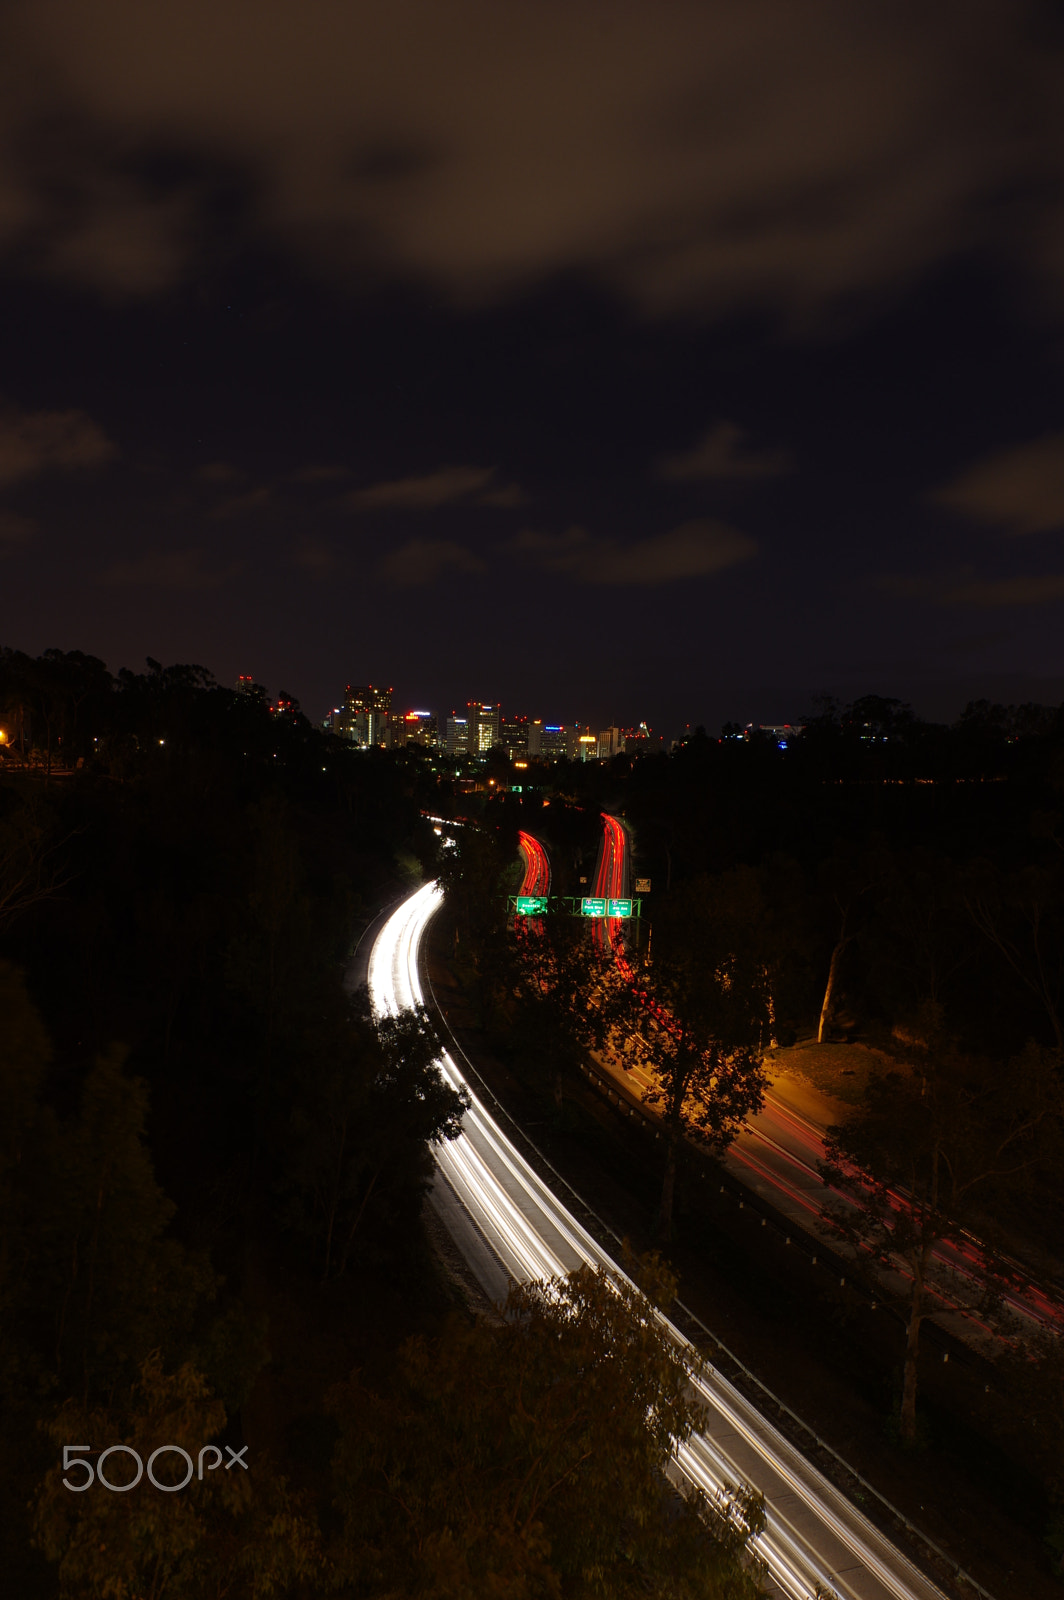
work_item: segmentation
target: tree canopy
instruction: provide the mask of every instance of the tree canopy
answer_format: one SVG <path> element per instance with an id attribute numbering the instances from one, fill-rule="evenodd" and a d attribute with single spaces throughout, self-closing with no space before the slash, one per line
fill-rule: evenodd
<path id="1" fill-rule="evenodd" d="M 762 1523 L 757 1497 L 738 1491 L 731 1507 L 678 1499 L 666 1475 L 676 1444 L 698 1426 L 699 1410 L 690 1397 L 685 1361 L 666 1336 L 651 1303 L 624 1282 L 583 1267 L 562 1281 L 513 1288 L 501 1323 L 452 1319 L 437 1340 L 414 1340 L 403 1349 L 392 1385 L 374 1388 L 356 1374 L 332 1397 L 341 1430 L 336 1459 L 344 1531 L 341 1571 L 358 1592 L 368 1596 L 432 1594 L 440 1600 L 476 1595 L 507 1597 L 703 1596 L 708 1600 L 755 1600 L 758 1570 L 747 1561 L 747 1543 Z"/>

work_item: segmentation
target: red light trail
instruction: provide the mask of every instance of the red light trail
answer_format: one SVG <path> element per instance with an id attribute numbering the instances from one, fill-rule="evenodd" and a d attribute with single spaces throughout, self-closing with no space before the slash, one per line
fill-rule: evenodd
<path id="1" fill-rule="evenodd" d="M 550 879 L 549 862 L 545 848 L 539 840 L 525 831 L 519 831 L 519 846 L 525 862 L 525 872 L 519 892 L 521 896 L 544 896 L 549 893 Z"/>
<path id="2" fill-rule="evenodd" d="M 524 875 L 518 892 L 520 896 L 547 897 L 550 889 L 550 866 L 546 850 L 540 841 L 524 830 L 519 830 L 519 847 L 525 863 Z M 537 932 L 542 932 L 542 921 L 519 915 L 516 919 L 516 928 L 520 937 L 524 936 L 530 924 Z"/>

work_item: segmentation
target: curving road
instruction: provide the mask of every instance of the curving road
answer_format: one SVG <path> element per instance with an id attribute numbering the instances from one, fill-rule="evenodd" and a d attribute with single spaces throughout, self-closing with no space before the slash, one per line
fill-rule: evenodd
<path id="1" fill-rule="evenodd" d="M 944 1600 L 941 1591 L 919 1571 L 724 1378 L 709 1366 L 697 1383 L 706 1418 L 704 1432 L 677 1452 L 678 1470 L 712 1496 L 729 1484 L 750 1481 L 766 1497 L 767 1525 L 756 1546 L 768 1568 L 775 1591 L 789 1600 L 811 1600 L 817 1584 L 835 1591 L 840 1600 Z M 479 1281 L 492 1298 L 502 1299 L 510 1277 L 520 1281 L 563 1274 L 585 1263 L 622 1275 L 618 1266 L 574 1218 L 508 1140 L 473 1092 L 461 1136 L 437 1149 L 438 1175 L 432 1199 Z M 420 944 L 441 896 L 433 883 L 411 895 L 391 916 L 375 939 L 367 977 L 373 1005 L 379 1014 L 394 1014 L 423 1000 Z M 440 1057 L 441 1070 L 453 1085 L 466 1082 L 451 1053 Z M 685 1348 L 688 1341 L 669 1323 L 670 1334 Z"/>
<path id="2" fill-rule="evenodd" d="M 818 1164 L 826 1158 L 824 1123 L 817 1121 L 815 1096 L 803 1098 L 799 1084 L 775 1082 L 766 1093 L 762 1110 L 749 1117 L 721 1162 L 757 1194 L 769 1200 L 783 1216 L 837 1247 L 837 1241 L 821 1218 L 826 1192 Z M 955 1243 L 940 1243 L 933 1253 L 938 1279 L 928 1286 L 936 1320 L 956 1336 L 978 1347 L 998 1337 L 970 1307 L 979 1294 L 980 1242 L 973 1237 Z M 1064 1323 L 1060 1305 L 1016 1262 L 1010 1262 L 1016 1279 L 1002 1294 L 1006 1305 L 1024 1326 L 1061 1328 Z M 595 883 L 628 883 L 628 837 L 622 821 L 603 812 L 603 832 Z M 603 929 L 599 947 L 611 951 L 620 969 L 629 979 L 634 975 L 625 959 L 621 923 L 609 920 L 596 926 Z M 652 1086 L 651 1075 L 639 1067 L 627 1069 L 601 1059 L 600 1065 L 640 1094 Z M 838 1190 L 830 1192 L 843 1206 L 852 1206 L 852 1198 Z M 647 1004 L 666 1025 L 668 1016 L 647 996 Z M 900 1192 L 892 1197 L 898 1211 L 908 1203 Z M 910 1278 L 908 1269 L 898 1261 L 899 1278 Z M 619 894 L 622 890 L 596 888 L 596 894 Z"/>
<path id="3" fill-rule="evenodd" d="M 543 844 L 534 836 L 521 829 L 518 836 L 519 846 L 524 862 L 524 876 L 518 893 L 522 896 L 545 896 L 549 894 L 550 886 L 550 869 L 548 856 Z"/>
<path id="4" fill-rule="evenodd" d="M 627 838 L 623 824 L 616 818 L 606 813 L 601 813 L 604 830 L 598 857 L 594 882 L 593 894 L 595 898 L 614 899 L 628 897 L 628 861 Z M 600 951 L 616 950 L 623 930 L 622 920 L 614 918 L 596 918 L 592 925 L 592 937 Z"/>

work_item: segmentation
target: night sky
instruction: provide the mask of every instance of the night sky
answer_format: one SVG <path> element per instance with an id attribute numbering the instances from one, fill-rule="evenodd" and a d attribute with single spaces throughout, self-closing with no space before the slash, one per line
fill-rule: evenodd
<path id="1" fill-rule="evenodd" d="M 881 4 L 650 0 L 182 0 L 14 0 L 0 21 L 0 271 L 0 642 L 29 651 L 79 648 L 140 670 L 146 657 L 205 664 L 224 682 L 246 672 L 322 717 L 350 681 L 394 684 L 397 703 L 444 711 L 474 695 L 545 719 L 685 724 L 798 718 L 818 695 L 899 694 L 924 714 L 951 720 L 971 697 L 1064 701 L 1064 30 L 1057 7 L 1014 0 Z"/>

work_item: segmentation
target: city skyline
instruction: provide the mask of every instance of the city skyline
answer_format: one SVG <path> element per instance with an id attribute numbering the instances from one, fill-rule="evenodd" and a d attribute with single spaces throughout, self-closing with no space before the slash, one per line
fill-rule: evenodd
<path id="1" fill-rule="evenodd" d="M 414 743 L 440 749 L 452 756 L 481 756 L 501 747 L 511 755 L 604 757 L 622 751 L 628 741 L 651 741 L 652 731 L 644 720 L 623 727 L 611 722 L 594 733 L 586 720 L 555 723 L 520 712 L 505 715 L 499 702 L 470 699 L 447 712 L 412 708 L 404 711 L 392 705 L 392 688 L 347 684 L 342 704 L 333 707 L 321 720 L 322 728 L 364 748 L 379 746 L 389 748 Z M 256 683 L 250 675 L 241 674 L 235 685 L 238 692 L 252 692 Z M 272 709 L 289 708 L 291 704 L 283 694 Z M 662 745 L 664 736 L 658 735 L 657 744 Z"/>

